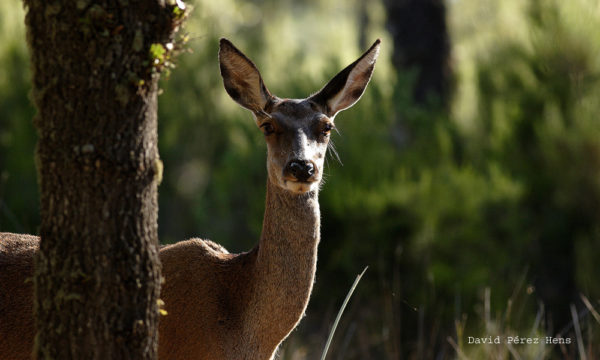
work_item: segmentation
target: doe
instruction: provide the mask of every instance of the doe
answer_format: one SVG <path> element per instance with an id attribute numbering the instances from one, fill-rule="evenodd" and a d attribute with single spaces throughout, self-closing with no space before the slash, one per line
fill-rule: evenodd
<path id="1" fill-rule="evenodd" d="M 267 179 L 266 202 L 262 232 L 257 245 L 250 251 L 239 254 L 230 254 L 222 247 L 208 240 L 193 239 L 160 248 L 160 258 L 165 279 L 161 295 L 167 315 L 161 318 L 159 326 L 159 358 L 177 360 L 272 359 L 279 345 L 298 324 L 307 306 L 316 273 L 317 249 L 320 238 L 320 217 L 318 194 L 323 172 L 324 160 L 336 114 L 354 104 L 362 95 L 371 77 L 379 51 L 379 39 L 358 59 L 339 73 L 317 93 L 305 99 L 283 99 L 272 95 L 266 87 L 256 66 L 228 40 L 221 38 L 219 54 L 220 69 L 226 91 L 239 104 L 253 113 L 256 124 L 263 132 L 267 146 Z M 32 284 L 25 279 L 33 275 L 33 257 L 39 246 L 39 238 L 27 235 L 0 233 L 0 355 L 12 359 L 29 359 L 32 351 L 34 334 L 32 311 Z"/>

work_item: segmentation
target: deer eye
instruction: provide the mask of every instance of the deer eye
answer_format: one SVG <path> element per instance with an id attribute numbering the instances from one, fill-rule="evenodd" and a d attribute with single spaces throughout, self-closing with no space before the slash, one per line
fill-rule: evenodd
<path id="1" fill-rule="evenodd" d="M 268 136 L 274 133 L 275 131 L 275 130 L 272 124 L 268 122 L 266 122 L 261 125 L 260 126 L 265 136 Z"/>
<path id="2" fill-rule="evenodd" d="M 335 128 L 333 124 L 328 122 L 329 123 L 324 124 L 323 128 L 321 129 L 321 133 L 323 136 L 327 136 L 331 131 L 332 130 Z"/>

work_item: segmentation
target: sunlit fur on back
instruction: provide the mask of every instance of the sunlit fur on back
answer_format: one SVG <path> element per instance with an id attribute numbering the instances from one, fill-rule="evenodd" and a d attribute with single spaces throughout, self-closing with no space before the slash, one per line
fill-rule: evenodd
<path id="1" fill-rule="evenodd" d="M 256 66 L 226 39 L 220 42 L 219 63 L 226 91 L 239 104 L 252 112 L 256 125 L 263 132 L 267 146 L 267 188 L 262 233 L 255 248 L 246 253 L 230 254 L 224 248 L 208 240 L 193 239 L 162 247 L 160 251 L 164 281 L 161 295 L 167 315 L 161 317 L 159 328 L 159 358 L 173 360 L 272 359 L 278 346 L 298 324 L 307 306 L 316 273 L 317 249 L 320 238 L 320 217 L 318 193 L 323 174 L 323 164 L 336 114 L 358 102 L 370 79 L 379 50 L 379 39 L 357 60 L 339 73 L 317 93 L 306 99 L 282 99 L 269 93 Z M 25 235 L 0 234 L 0 357 L 14 359 L 28 359 L 32 351 L 34 334 L 32 312 L 32 283 L 25 281 L 33 275 L 33 257 L 39 246 L 39 238 Z"/>

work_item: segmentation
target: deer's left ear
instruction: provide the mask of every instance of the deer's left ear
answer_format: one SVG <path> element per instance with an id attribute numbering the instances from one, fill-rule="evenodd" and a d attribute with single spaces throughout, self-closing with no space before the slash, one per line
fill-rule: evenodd
<path id="1" fill-rule="evenodd" d="M 380 40 L 378 38 L 375 42 L 362 56 L 339 73 L 331 80 L 317 93 L 309 98 L 321 106 L 322 106 L 326 115 L 332 118 L 340 111 L 348 108 L 357 102 L 362 95 L 371 77 L 379 51 Z"/>

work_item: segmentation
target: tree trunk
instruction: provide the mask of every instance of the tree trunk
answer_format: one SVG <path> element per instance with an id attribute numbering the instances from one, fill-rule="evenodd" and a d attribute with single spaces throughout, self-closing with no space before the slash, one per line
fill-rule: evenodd
<path id="1" fill-rule="evenodd" d="M 181 10 L 158 0 L 51 1 L 25 0 L 27 32 L 33 72 L 33 98 L 38 111 L 34 121 L 39 133 L 36 156 L 41 194 L 41 246 L 36 260 L 34 304 L 37 330 L 34 357 L 48 359 L 156 359 L 157 345 L 158 304 L 161 276 L 158 255 L 157 222 L 157 186 L 163 173 L 157 146 L 157 75 L 169 55 L 168 46 L 183 16 Z"/>
<path id="2" fill-rule="evenodd" d="M 450 87 L 450 78 L 451 74 L 449 65 L 450 49 L 450 42 L 446 22 L 446 10 L 443 0 L 384 0 L 388 15 L 387 27 L 393 39 L 394 47 L 392 61 L 397 70 L 413 70 L 417 72 L 413 92 L 413 99 L 417 104 L 426 105 L 430 97 L 437 97 L 442 105 L 447 104 Z"/>

